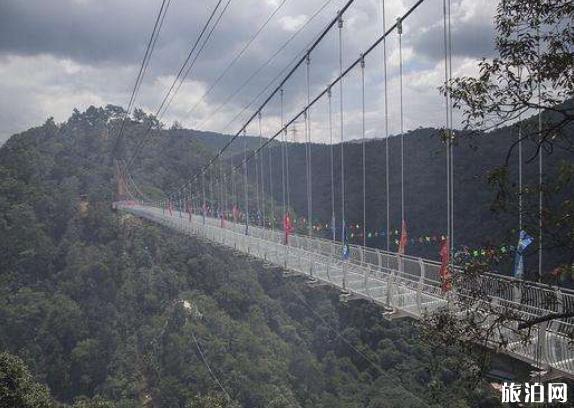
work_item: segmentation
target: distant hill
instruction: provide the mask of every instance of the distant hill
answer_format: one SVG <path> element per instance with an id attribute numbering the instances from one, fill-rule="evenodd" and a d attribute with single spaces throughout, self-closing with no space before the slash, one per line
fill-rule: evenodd
<path id="1" fill-rule="evenodd" d="M 190 139 L 201 143 L 206 147 L 216 152 L 232 139 L 233 135 L 222 134 L 213 132 L 209 132 L 187 129 L 170 129 L 169 132 L 170 136 Z M 244 144 L 247 140 L 247 148 L 250 150 L 258 147 L 260 142 L 259 137 L 247 135 L 246 137 L 242 136 L 229 146 L 229 148 L 226 152 L 227 157 L 243 152 L 245 146 Z"/>
<path id="2" fill-rule="evenodd" d="M 515 128 L 507 127 L 485 134 L 457 133 L 457 142 L 454 152 L 455 173 L 454 220 L 455 231 L 454 238 L 456 248 L 467 246 L 476 250 L 493 244 L 498 247 L 517 244 L 517 209 L 514 201 L 505 213 L 494 213 L 491 209 L 497 191 L 487 183 L 490 172 L 503 164 L 510 147 L 517 137 Z M 446 233 L 446 168 L 444 147 L 437 129 L 421 128 L 405 134 L 405 211 L 409 236 L 408 254 L 438 259 L 439 237 Z M 231 136 L 185 129 L 151 131 L 130 172 L 147 194 L 158 197 L 183 185 L 222 146 L 230 140 Z M 75 112 L 64 127 L 53 126 L 53 137 L 48 131 L 43 137 L 58 138 L 60 149 L 66 146 L 76 150 L 82 144 L 87 147 L 86 154 L 100 165 L 104 157 L 111 161 L 112 140 L 117 131 L 117 124 L 112 127 L 113 109 L 92 107 L 83 113 Z M 385 141 L 380 139 L 367 141 L 367 230 L 371 235 L 366 242 L 370 246 L 385 248 L 386 238 L 381 234 L 386 228 L 385 161 Z M 359 227 L 354 233 L 350 241 L 361 244 L 362 204 L 362 144 L 356 140 L 345 144 L 346 216 L 348 223 Z M 316 223 L 330 224 L 331 214 L 330 145 L 312 144 L 313 191 L 313 218 Z M 291 204 L 297 215 L 306 217 L 307 207 L 305 176 L 305 148 L 303 144 L 289 143 Z M 389 139 L 391 231 L 400 231 L 400 137 L 394 136 Z M 271 158 L 274 183 L 273 197 L 277 204 L 282 204 L 280 143 L 276 142 L 271 150 Z M 545 153 L 545 176 L 550 180 L 555 176 L 560 162 L 574 162 L 571 154 L 558 149 L 551 153 Z M 125 157 L 130 157 L 144 136 L 146 125 L 134 122 L 126 128 Z M 334 146 L 335 194 L 337 231 L 340 235 L 340 144 Z M 524 184 L 534 186 L 537 182 L 537 160 L 524 164 Z M 510 188 L 517 188 L 517 149 L 510 154 L 508 178 L 511 182 Z M 243 158 L 243 144 L 241 140 L 232 145 L 227 157 Z M 524 141 L 524 159 L 529 159 L 534 153 L 534 142 Z M 532 245 L 526 263 L 527 270 L 535 266 L 535 245 Z M 560 254 L 548 252 L 546 258 L 550 267 L 560 258 Z M 258 137 L 247 136 L 249 150 L 260 145 Z M 111 196 L 111 167 L 106 171 L 109 184 L 100 186 Z M 53 152 L 54 157 L 69 156 L 72 163 L 77 159 L 67 151 Z M 15 136 L 14 140 L 30 138 L 30 132 Z M 396 249 L 397 235 L 391 238 L 391 250 Z M 535 207 L 536 196 L 525 204 Z M 320 235 L 329 236 L 329 228 L 324 228 Z M 96 143 L 94 138 L 101 138 L 107 143 Z M 506 265 L 499 272 L 510 273 Z M 255 174 L 252 162 L 249 174 Z M 80 184 L 93 186 L 89 181 Z M 9 149 L 12 139 L 5 147 Z M 85 173 L 92 178 L 94 173 Z M 271 190 L 267 183 L 266 192 Z"/>
<path id="3" fill-rule="evenodd" d="M 507 127 L 484 134 L 457 131 L 454 152 L 454 241 L 457 248 L 468 247 L 478 249 L 493 246 L 516 245 L 518 212 L 515 197 L 504 213 L 491 211 L 498 190 L 488 182 L 489 173 L 504 164 L 511 146 L 517 139 L 516 128 Z M 439 243 L 436 239 L 446 233 L 446 164 L 445 147 L 440 138 L 440 131 L 432 128 L 421 128 L 404 134 L 405 212 L 409 237 L 408 253 L 438 259 Z M 369 246 L 384 248 L 386 240 L 381 234 L 386 228 L 385 157 L 385 140 L 367 140 L 366 147 L 366 196 L 367 230 L 372 236 L 366 241 Z M 348 224 L 360 226 L 353 234 L 352 242 L 361 243 L 363 211 L 362 144 L 356 141 L 344 143 L 346 198 L 346 217 Z M 313 219 L 315 223 L 329 224 L 331 217 L 331 204 L 330 145 L 312 144 Z M 289 144 L 291 204 L 298 215 L 307 216 L 305 144 Z M 400 202 L 400 137 L 394 136 L 389 139 L 390 173 L 390 215 L 392 231 L 400 230 L 401 207 Z M 535 193 L 538 180 L 538 160 L 529 161 L 535 153 L 535 142 L 526 139 L 523 150 L 524 158 L 523 178 L 525 186 Z M 552 180 L 556 175 L 561 162 L 574 163 L 573 154 L 556 148 L 552 153 L 544 152 L 544 168 L 546 180 Z M 340 165 L 341 144 L 334 146 L 335 210 L 339 237 L 340 233 L 341 186 Z M 274 197 L 277 202 L 282 202 L 281 178 L 281 153 L 278 147 L 272 149 L 273 175 L 275 182 Z M 516 193 L 518 178 L 518 152 L 515 148 L 509 156 L 508 176 L 509 186 Z M 561 257 L 559 253 L 550 251 L 546 254 L 549 268 Z M 525 196 L 525 206 L 537 207 L 537 193 L 531 197 Z M 391 250 L 397 249 L 396 234 L 392 239 Z M 527 268 L 537 266 L 527 259 Z M 329 237 L 330 232 L 327 228 L 322 234 Z M 508 267 L 498 272 L 510 273 Z"/>

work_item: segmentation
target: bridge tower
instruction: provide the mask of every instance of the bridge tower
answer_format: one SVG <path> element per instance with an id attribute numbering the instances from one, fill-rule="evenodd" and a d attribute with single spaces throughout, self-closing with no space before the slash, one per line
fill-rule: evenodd
<path id="1" fill-rule="evenodd" d="M 116 202 L 124 201 L 128 199 L 128 191 L 124 173 L 122 169 L 122 164 L 120 160 L 114 160 L 114 192 L 113 201 Z"/>

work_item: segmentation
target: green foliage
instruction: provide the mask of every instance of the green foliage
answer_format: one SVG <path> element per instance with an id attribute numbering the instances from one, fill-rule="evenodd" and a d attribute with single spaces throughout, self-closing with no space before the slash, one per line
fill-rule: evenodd
<path id="1" fill-rule="evenodd" d="M 21 359 L 5 352 L 0 352 L 0 407 L 7 407 L 32 408 L 48 408 L 56 406 L 53 400 L 52 400 L 46 387 L 35 382 L 28 370 Z"/>
<path id="2" fill-rule="evenodd" d="M 112 172 L 109 157 L 114 141 L 110 137 L 123 111 L 109 108 L 76 112 L 66 124 L 56 125 L 50 121 L 42 127 L 12 138 L 0 152 L 0 207 L 0 228 L 10 236 L 0 235 L 0 348 L 23 358 L 39 382 L 47 385 L 56 401 L 76 407 L 125 407 L 154 406 L 185 407 L 318 407 L 467 406 L 484 392 L 484 384 L 469 386 L 444 364 L 448 356 L 455 360 L 456 350 L 432 349 L 420 341 L 417 330 L 408 322 L 387 323 L 376 306 L 365 302 L 340 304 L 336 290 L 307 287 L 303 281 L 285 279 L 279 269 L 267 269 L 260 263 L 162 229 L 125 214 L 113 213 L 110 206 Z M 162 173 L 186 174 L 178 169 L 196 157 L 181 149 L 184 142 L 154 135 L 152 141 L 160 146 L 155 157 L 144 155 L 142 172 L 150 165 Z M 50 401 L 45 387 L 33 385 L 30 375 L 21 370 L 9 375 L 21 379 L 17 388 L 1 389 L 0 398 L 39 395 Z M 133 148 L 133 136 L 144 124 L 133 122 L 127 127 L 127 149 Z M 28 157 L 33 158 L 33 166 L 25 166 Z"/>

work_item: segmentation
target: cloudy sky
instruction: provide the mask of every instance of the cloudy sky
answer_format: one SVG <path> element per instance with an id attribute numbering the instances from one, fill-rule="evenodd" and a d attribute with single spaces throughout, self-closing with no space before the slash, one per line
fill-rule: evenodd
<path id="1" fill-rule="evenodd" d="M 161 0 L 0 0 L 0 139 L 41 123 L 52 115 L 58 122 L 68 118 L 74 107 L 82 110 L 91 105 L 103 106 L 109 103 L 126 107 Z M 232 133 L 237 131 L 265 93 L 248 108 L 244 109 L 307 46 L 347 0 L 231 0 L 230 5 L 186 80 L 162 119 L 168 126 L 176 119 L 186 127 Z M 404 128 L 411 129 L 420 126 L 442 126 L 445 106 L 437 89 L 444 77 L 442 7 L 442 0 L 427 0 L 404 22 L 403 45 L 403 62 Z M 171 0 L 160 36 L 135 105 L 155 112 L 217 0 Z M 497 0 L 452 0 L 453 75 L 474 74 L 479 59 L 493 55 L 493 19 Z M 381 33 L 381 0 L 356 0 L 345 15 L 343 34 L 345 67 L 358 57 Z M 367 137 L 384 136 L 384 93 L 382 69 L 382 47 L 378 47 L 365 61 L 365 113 Z M 319 93 L 338 71 L 338 30 L 333 30 L 312 54 L 309 70 L 311 97 Z M 357 69 L 344 80 L 345 138 L 362 137 L 361 71 Z M 390 133 L 398 133 L 400 129 L 398 34 L 394 33 L 387 40 Z M 306 74 L 304 65 L 285 86 L 285 119 L 301 109 L 306 99 Z M 314 140 L 328 141 L 328 102 L 325 97 L 310 112 Z M 276 97 L 262 113 L 264 135 L 274 134 L 279 124 L 279 101 Z M 278 6 L 278 11 L 249 47 L 208 95 L 202 97 L 212 84 Z M 386 21 L 389 26 L 413 4 L 416 0 L 385 0 Z M 334 118 L 338 113 L 339 99 L 338 88 L 332 100 Z M 262 65 L 293 35 L 293 39 L 261 70 Z M 237 93 L 238 88 L 257 70 L 257 74 Z M 247 131 L 255 134 L 259 131 L 255 122 Z M 298 131 L 293 137 L 303 138 Z"/>

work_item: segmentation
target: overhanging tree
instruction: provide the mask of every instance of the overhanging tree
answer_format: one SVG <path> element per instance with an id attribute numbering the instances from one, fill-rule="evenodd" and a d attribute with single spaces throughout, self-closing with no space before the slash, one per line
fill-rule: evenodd
<path id="1" fill-rule="evenodd" d="M 569 153 L 574 153 L 574 3 L 570 0 L 500 0 L 496 16 L 496 48 L 498 56 L 491 60 L 483 59 L 479 64 L 479 74 L 475 77 L 470 76 L 455 78 L 443 86 L 442 91 L 450 95 L 454 108 L 462 110 L 464 129 L 484 132 L 509 125 L 521 127 L 521 137 L 509 147 L 506 162 L 489 176 L 490 182 L 497 187 L 496 209 L 507 210 L 509 202 L 517 199 L 518 194 L 536 196 L 542 194 L 545 198 L 543 210 L 539 211 L 538 206 L 526 206 L 522 209 L 526 227 L 536 236 L 541 220 L 546 248 L 559 248 L 566 256 L 560 258 L 558 267 L 546 274 L 546 279 L 562 274 L 574 275 L 574 198 L 574 165 L 571 160 L 558 164 L 558 177 L 518 192 L 509 187 L 508 176 L 509 159 L 519 140 L 534 144 L 533 152 L 525 161 L 534 161 L 539 155 L 560 149 Z M 473 262 L 465 263 L 454 277 L 458 292 L 456 299 L 464 313 L 442 311 L 429 316 L 426 320 L 429 335 L 445 339 L 460 339 L 468 345 L 472 343 L 494 344 L 503 349 L 508 347 L 510 341 L 529 342 L 532 337 L 531 329 L 537 325 L 556 319 L 564 319 L 574 316 L 574 311 L 564 308 L 563 312 L 534 317 L 516 311 L 493 300 L 492 296 L 483 285 L 485 273 L 491 271 L 491 262 Z M 548 298 L 548 310 L 555 310 L 550 306 L 560 300 Z M 521 119 L 538 114 L 537 118 Z"/>

